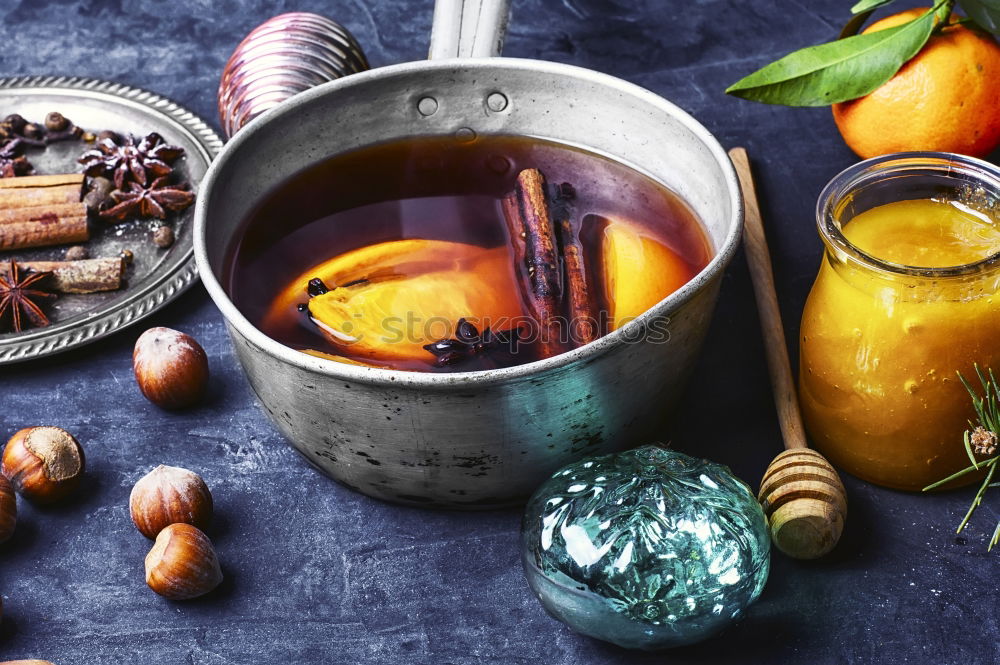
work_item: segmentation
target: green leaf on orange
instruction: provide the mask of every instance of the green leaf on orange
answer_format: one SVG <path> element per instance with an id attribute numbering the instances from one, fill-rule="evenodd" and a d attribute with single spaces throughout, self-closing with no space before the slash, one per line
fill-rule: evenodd
<path id="1" fill-rule="evenodd" d="M 919 52 L 931 35 L 935 25 L 935 11 L 944 3 L 940 3 L 926 13 L 907 23 L 880 31 L 857 35 L 796 51 L 758 70 L 727 88 L 726 93 L 743 98 L 764 103 L 794 106 L 824 106 L 861 97 L 873 91 L 887 81 L 911 58 Z"/>
<path id="2" fill-rule="evenodd" d="M 968 16 L 979 26 L 984 29 L 995 34 L 1000 34 L 1000 0 L 958 0 L 958 3 Z"/>
<path id="3" fill-rule="evenodd" d="M 855 15 L 851 18 L 841 31 L 837 39 L 844 39 L 859 33 L 863 25 L 874 12 L 873 9 Z"/>
<path id="4" fill-rule="evenodd" d="M 852 14 L 860 14 L 865 12 L 869 12 L 875 9 L 891 4 L 894 0 L 859 0 L 851 9 Z"/>

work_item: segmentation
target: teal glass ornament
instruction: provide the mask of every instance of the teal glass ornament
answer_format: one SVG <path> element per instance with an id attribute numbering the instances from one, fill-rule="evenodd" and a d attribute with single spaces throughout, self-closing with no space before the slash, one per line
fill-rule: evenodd
<path id="1" fill-rule="evenodd" d="M 628 648 L 652 650 L 685 645 L 708 638 L 739 618 L 763 590 L 769 571 L 770 542 L 765 517 L 751 490 L 724 466 L 652 445 L 620 453 L 592 458 L 563 467 L 538 489 L 528 503 L 522 526 L 522 559 L 529 584 L 549 613 L 578 632 Z"/>

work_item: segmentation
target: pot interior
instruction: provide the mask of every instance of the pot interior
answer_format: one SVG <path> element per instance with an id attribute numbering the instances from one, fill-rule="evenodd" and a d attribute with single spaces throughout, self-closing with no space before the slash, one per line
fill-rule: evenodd
<path id="1" fill-rule="evenodd" d="M 713 277 L 727 262 L 739 237 L 740 201 L 735 177 L 727 157 L 713 137 L 691 117 L 657 95 L 615 78 L 576 67 L 530 60 L 491 58 L 409 63 L 353 75 L 304 92 L 251 122 L 229 143 L 206 179 L 199 206 L 198 246 L 203 279 L 229 320 L 240 319 L 220 287 L 228 251 L 250 211 L 274 187 L 304 169 L 336 155 L 372 145 L 414 136 L 450 136 L 456 141 L 474 141 L 479 135 L 494 134 L 543 138 L 611 157 L 657 180 L 681 196 L 698 215 L 712 243 L 715 257 L 694 281 Z M 688 296 L 676 293 L 678 302 Z"/>

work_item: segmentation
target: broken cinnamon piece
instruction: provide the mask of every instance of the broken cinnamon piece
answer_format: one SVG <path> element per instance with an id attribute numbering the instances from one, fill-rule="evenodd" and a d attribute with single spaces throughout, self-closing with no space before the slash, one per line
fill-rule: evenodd
<path id="1" fill-rule="evenodd" d="M 514 191 L 503 198 L 502 207 L 509 234 L 513 241 L 515 258 L 518 270 L 527 286 L 525 294 L 529 313 L 539 325 L 540 350 L 543 357 L 553 356 L 563 351 L 559 331 L 559 305 L 562 294 L 560 263 L 557 252 L 555 232 L 549 212 L 543 174 L 537 169 L 524 169 L 517 175 Z"/>
<path id="2" fill-rule="evenodd" d="M 17 222 L 27 222 L 48 219 L 53 216 L 60 218 L 86 216 L 87 212 L 86 204 L 80 202 L 73 203 L 62 203 L 24 207 L 0 207 L 0 225 Z"/>
<path id="3" fill-rule="evenodd" d="M 569 219 L 558 219 L 557 224 L 563 257 L 563 263 L 566 275 L 567 295 L 567 306 L 570 329 L 570 339 L 574 346 L 582 346 L 598 338 L 598 322 L 586 275 L 585 262 L 580 245 L 573 233 Z"/>
<path id="4" fill-rule="evenodd" d="M 82 294 L 116 290 L 121 288 L 125 269 L 124 261 L 119 257 L 76 260 L 72 261 L 17 261 L 18 267 L 24 271 L 53 273 L 48 283 L 51 290 L 63 293 Z M 0 264 L 0 276 L 4 276 L 7 269 L 5 264 Z"/>
<path id="5" fill-rule="evenodd" d="M 574 188 L 568 183 L 562 183 L 553 189 L 552 217 L 556 226 L 557 238 L 563 262 L 566 307 L 569 324 L 569 341 L 575 347 L 582 346 L 597 339 L 600 335 L 596 304 L 587 279 L 587 267 L 581 244 L 573 229 L 571 222 L 573 204 L 576 194 Z"/>
<path id="6" fill-rule="evenodd" d="M 8 222 L 0 224 L 0 250 L 7 250 L 64 244 L 89 240 L 89 229 L 85 208 L 82 214 L 60 217 L 52 213 L 33 220 L 20 222 Z"/>
<path id="7" fill-rule="evenodd" d="M 4 209 L 30 207 L 80 202 L 85 178 L 83 174 L 55 174 L 53 175 L 29 176 L 0 179 L 0 208 Z"/>

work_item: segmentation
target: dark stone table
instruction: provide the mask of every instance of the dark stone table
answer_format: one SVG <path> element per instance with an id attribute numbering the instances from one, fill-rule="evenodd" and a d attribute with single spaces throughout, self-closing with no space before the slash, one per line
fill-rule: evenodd
<path id="1" fill-rule="evenodd" d="M 52 423 L 74 432 L 89 452 L 86 485 L 72 504 L 42 511 L 23 503 L 16 537 L 0 549 L 0 589 L 4 602 L 0 657 L 47 658 L 61 665 L 107 663 L 369 663 L 383 665 L 580 665 L 622 663 L 997 663 L 1000 659 L 999 553 L 986 554 L 988 536 L 1000 515 L 1000 497 L 989 498 L 961 538 L 953 532 L 973 493 L 968 489 L 938 496 L 904 495 L 845 478 L 851 503 L 847 529 L 839 548 L 824 561 L 802 564 L 775 553 L 769 586 L 744 621 L 713 641 L 661 655 L 631 653 L 575 634 L 546 615 L 525 584 L 518 558 L 518 512 L 470 513 L 432 512 L 384 504 L 354 493 L 321 476 L 284 442 L 258 408 L 231 351 L 221 317 L 199 286 L 144 323 L 77 352 L 0 370 L 0 436 L 5 439 L 21 426 Z M 726 146 L 745 145 L 755 159 L 784 316 L 791 337 L 821 254 L 812 216 L 816 197 L 826 180 L 856 159 L 840 140 L 827 109 L 804 110 L 760 105 L 725 97 L 725 86 L 788 50 L 834 37 L 847 16 L 849 3 L 827 0 L 662 2 L 658 0 L 517 0 L 506 54 L 568 62 L 620 76 L 668 97 L 700 119 Z M 0 73 L 77 75 L 115 80 L 167 95 L 214 122 L 217 79 L 230 51 L 250 29 L 273 14 L 297 9 L 326 13 L 354 31 L 375 66 L 422 58 L 427 50 L 432 0 L 5 0 L 0 7 Z M 739 257 L 728 271 L 708 344 L 669 438 L 677 449 L 722 461 L 754 486 L 780 446 L 746 266 Z M 151 593 L 143 583 L 143 559 L 149 545 L 128 520 L 127 501 L 133 481 L 159 462 L 198 470 L 214 490 L 218 515 L 211 531 L 227 576 L 222 588 L 202 600 L 174 604 Z M 210 399 L 202 407 L 176 414 L 163 413 L 140 397 L 129 361 L 136 335 L 149 325 L 169 325 L 196 335 L 209 353 L 213 375 Z"/>

